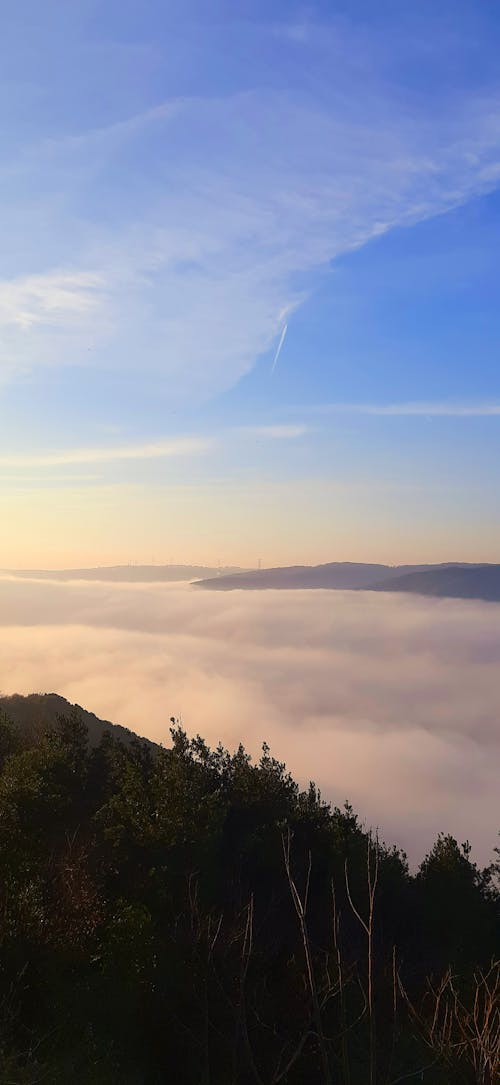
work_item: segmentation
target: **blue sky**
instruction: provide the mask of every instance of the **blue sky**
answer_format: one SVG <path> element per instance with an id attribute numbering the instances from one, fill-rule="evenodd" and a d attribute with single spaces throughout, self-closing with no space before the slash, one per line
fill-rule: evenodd
<path id="1" fill-rule="evenodd" d="M 343 558 L 389 560 L 498 559 L 500 418 L 498 229 L 500 222 L 500 12 L 491 3 L 275 3 L 63 2 L 20 2 L 5 12 L 1 44 L 0 255 L 0 512 L 4 525 L 1 565 L 54 565 L 126 559 L 285 563 Z M 272 363 L 286 324 L 286 334 L 275 368 Z"/>

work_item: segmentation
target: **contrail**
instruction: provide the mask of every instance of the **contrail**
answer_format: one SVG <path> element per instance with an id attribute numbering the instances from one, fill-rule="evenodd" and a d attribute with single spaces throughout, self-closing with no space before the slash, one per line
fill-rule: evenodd
<path id="1" fill-rule="evenodd" d="M 273 373 L 277 363 L 287 332 L 287 323 L 285 323 L 281 335 L 271 368 L 270 373 L 271 374 Z"/>

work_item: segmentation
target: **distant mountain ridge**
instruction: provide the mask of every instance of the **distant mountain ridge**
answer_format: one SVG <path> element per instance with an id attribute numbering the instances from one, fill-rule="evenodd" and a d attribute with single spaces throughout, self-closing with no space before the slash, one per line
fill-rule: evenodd
<path id="1" fill-rule="evenodd" d="M 137 736 L 132 730 L 99 718 L 95 714 L 69 702 L 67 699 L 56 693 L 37 693 L 24 696 L 19 694 L 0 696 L 0 708 L 16 727 L 25 732 L 42 732 L 56 724 L 58 716 L 67 716 L 76 709 L 88 730 L 89 747 L 97 746 L 105 733 L 109 733 L 124 744 L 129 745 L 136 739 L 152 747 L 156 745 L 148 739 Z"/>
<path id="2" fill-rule="evenodd" d="M 258 570 L 201 580 L 196 583 L 196 587 L 211 590 L 226 591 L 230 590 L 303 589 L 358 590 L 401 592 L 446 597 L 500 601 L 500 565 L 481 563 L 446 563 L 431 565 L 412 565 L 392 566 L 380 564 L 334 562 L 315 566 L 296 566 Z"/>
<path id="3" fill-rule="evenodd" d="M 482 600 L 492 602 L 500 602 L 500 565 L 469 567 L 452 566 L 437 570 L 418 571 L 392 578 L 387 582 L 374 586 L 373 590 L 388 592 L 405 592 L 440 597 Z"/>
<path id="4" fill-rule="evenodd" d="M 73 580 L 119 583 L 153 583 L 189 581 L 196 587 L 218 591 L 241 590 L 286 590 L 315 589 L 338 590 L 362 590 L 382 592 L 402 592 L 439 597 L 475 599 L 493 602 L 500 602 L 500 564 L 447 562 L 438 564 L 393 566 L 377 563 L 333 562 L 314 566 L 302 565 L 251 570 L 234 567 L 214 567 L 179 565 L 113 566 L 83 569 L 53 570 L 4 570 L 8 575 L 21 579 L 33 578 L 66 582 Z"/>
<path id="5" fill-rule="evenodd" d="M 390 567 L 380 564 L 345 563 L 331 563 L 315 566 L 296 566 L 254 570 L 200 581 L 197 586 L 218 590 L 281 588 L 362 588 L 372 583 L 382 581 L 386 575 L 390 575 Z"/>

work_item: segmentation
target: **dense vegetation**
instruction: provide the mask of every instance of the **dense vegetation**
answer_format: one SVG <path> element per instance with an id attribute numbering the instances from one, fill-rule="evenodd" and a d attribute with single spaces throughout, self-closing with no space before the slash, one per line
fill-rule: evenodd
<path id="1" fill-rule="evenodd" d="M 92 748 L 77 712 L 40 733 L 24 734 L 3 715 L 0 724 L 0 1078 L 1 1082 L 95 1085 L 206 1085 L 302 1083 L 325 1085 L 388 1085 L 403 1081 L 493 1085 L 498 1068 L 498 968 L 493 964 L 498 913 L 497 867 L 478 870 L 466 846 L 442 835 L 415 875 L 410 875 L 405 855 L 365 831 L 350 806 L 331 809 L 312 785 L 304 793 L 265 747 L 258 765 L 243 751 L 212 750 L 173 725 L 171 749 L 155 748 L 139 741 L 126 745 L 108 733 Z"/>

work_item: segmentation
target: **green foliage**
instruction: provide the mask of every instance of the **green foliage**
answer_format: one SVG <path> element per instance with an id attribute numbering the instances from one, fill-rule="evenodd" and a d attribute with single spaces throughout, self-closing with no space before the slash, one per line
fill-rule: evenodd
<path id="1" fill-rule="evenodd" d="M 0 721 L 0 1080 L 21 1084 L 35 1081 L 149 1085 L 171 1080 L 181 1085 L 220 1085 L 336 1082 L 346 1085 L 387 1084 L 417 1072 L 429 1084 L 476 1081 L 463 1051 L 460 1060 L 443 1044 L 433 1057 L 426 1032 L 427 978 L 451 968 L 465 1000 L 474 994 L 474 971 L 488 965 L 495 948 L 497 904 L 494 866 L 481 872 L 471 860 L 469 847 L 441 835 L 415 877 L 410 874 L 405 854 L 370 839 L 351 807 L 330 808 L 312 783 L 304 793 L 266 745 L 255 764 L 241 745 L 233 755 L 220 746 L 213 750 L 198 736 L 192 739 L 173 720 L 170 749 L 119 740 L 109 733 L 90 748 L 82 719 L 77 712 L 24 739 L 3 715 Z M 370 902 L 366 855 L 376 859 L 377 879 L 369 964 L 366 931 Z M 290 841 L 288 874 L 283 845 Z M 366 1007 L 371 982 L 373 1011 Z"/>

